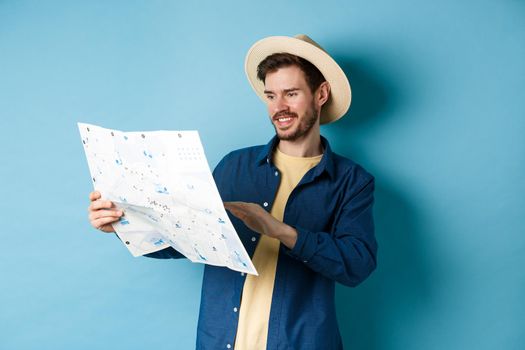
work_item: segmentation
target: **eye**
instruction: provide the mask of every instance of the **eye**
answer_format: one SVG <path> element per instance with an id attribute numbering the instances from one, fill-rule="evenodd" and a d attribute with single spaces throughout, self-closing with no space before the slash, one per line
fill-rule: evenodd
<path id="1" fill-rule="evenodd" d="M 291 92 L 287 93 L 288 98 L 289 97 L 292 97 L 297 96 L 297 92 Z"/>
<path id="2" fill-rule="evenodd" d="M 266 95 L 267 100 L 273 100 L 274 98 L 274 96 L 272 95 Z"/>

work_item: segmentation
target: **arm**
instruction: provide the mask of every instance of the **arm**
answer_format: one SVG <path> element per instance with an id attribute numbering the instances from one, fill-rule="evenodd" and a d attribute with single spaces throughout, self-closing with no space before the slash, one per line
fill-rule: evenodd
<path id="1" fill-rule="evenodd" d="M 313 232 L 299 226 L 295 227 L 297 234 L 297 241 L 294 247 L 287 251 L 289 255 L 303 262 L 313 270 L 329 278 L 348 286 L 356 286 L 367 278 L 376 267 L 377 245 L 374 234 L 373 209 L 373 203 L 374 179 L 372 178 L 353 196 L 343 203 L 336 219 L 333 235 L 327 232 Z"/>
<path id="2" fill-rule="evenodd" d="M 355 194 L 345 200 L 336 216 L 333 233 L 323 232 L 314 232 L 299 226 L 291 226 L 277 220 L 257 204 L 251 203 L 233 202 L 225 203 L 226 208 L 245 223 L 252 230 L 280 240 L 287 249 L 288 254 L 324 276 L 348 286 L 355 286 L 367 278 L 376 266 L 376 259 L 377 245 L 374 235 L 374 228 L 372 208 L 373 204 L 374 178 L 372 178 Z"/>

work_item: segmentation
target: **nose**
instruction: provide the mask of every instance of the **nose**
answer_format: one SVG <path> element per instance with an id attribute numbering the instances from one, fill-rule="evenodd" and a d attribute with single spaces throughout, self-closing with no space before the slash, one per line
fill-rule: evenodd
<path id="1" fill-rule="evenodd" d="M 271 103 L 270 109 L 271 108 L 272 115 L 274 115 L 277 113 L 284 111 L 288 111 L 289 107 L 285 100 L 282 97 L 278 96 L 274 98 L 274 99 Z"/>

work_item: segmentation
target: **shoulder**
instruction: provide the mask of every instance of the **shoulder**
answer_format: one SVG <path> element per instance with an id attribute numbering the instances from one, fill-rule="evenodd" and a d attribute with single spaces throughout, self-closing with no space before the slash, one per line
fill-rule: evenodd
<path id="1" fill-rule="evenodd" d="M 361 165 L 353 160 L 333 152 L 332 155 L 335 168 L 337 173 L 341 173 L 350 174 L 348 173 L 356 174 L 362 177 L 367 178 L 373 178 L 374 176 Z"/>
<path id="2" fill-rule="evenodd" d="M 364 167 L 353 160 L 335 153 L 333 151 L 332 156 L 335 176 L 340 179 L 344 182 L 347 188 L 351 188 L 355 190 L 359 190 L 369 185 L 373 186 L 375 179 L 375 177 L 368 171 Z"/>

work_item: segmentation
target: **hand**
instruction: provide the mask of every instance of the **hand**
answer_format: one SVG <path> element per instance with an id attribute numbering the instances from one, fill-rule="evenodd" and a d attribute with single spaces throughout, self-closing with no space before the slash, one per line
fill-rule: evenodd
<path id="1" fill-rule="evenodd" d="M 90 223 L 93 227 L 101 231 L 108 233 L 115 232 L 111 224 L 119 220 L 124 213 L 120 210 L 116 209 L 115 205 L 111 201 L 103 200 L 101 198 L 101 194 L 97 191 L 92 191 L 89 196 L 91 203 L 88 208 L 89 217 Z"/>
<path id="2" fill-rule="evenodd" d="M 233 215 L 242 220 L 247 227 L 256 232 L 278 239 L 290 249 L 294 247 L 297 240 L 297 231 L 292 227 L 276 219 L 259 205 L 254 203 L 238 202 L 225 202 L 224 204 L 226 209 L 230 211 Z"/>

